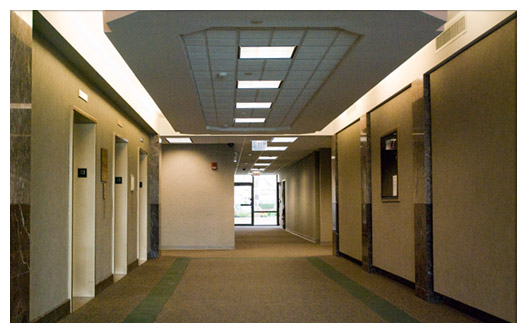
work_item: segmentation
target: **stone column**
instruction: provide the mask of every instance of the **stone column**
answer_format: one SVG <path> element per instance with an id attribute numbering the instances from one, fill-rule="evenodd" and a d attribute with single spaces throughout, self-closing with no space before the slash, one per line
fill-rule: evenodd
<path id="1" fill-rule="evenodd" d="M 157 135 L 149 135 L 150 143 L 150 150 L 148 158 L 148 191 L 149 213 L 149 221 L 148 225 L 149 231 L 148 253 L 147 255 L 148 259 L 159 258 L 159 169 L 160 163 L 161 145 L 159 142 L 160 137 Z"/>
<path id="2" fill-rule="evenodd" d="M 331 158 L 331 164 L 332 186 L 332 215 L 333 251 L 333 255 L 337 256 L 339 252 L 339 231 L 338 200 L 338 153 L 337 148 L 338 142 L 337 135 L 332 135 Z"/>
<path id="3" fill-rule="evenodd" d="M 371 174 L 371 146 L 370 123 L 370 114 L 368 113 L 360 117 L 359 123 L 360 129 L 360 142 L 361 164 L 361 179 L 362 211 L 362 268 L 368 272 L 372 272 L 373 268 L 372 259 L 372 197 Z"/>
<path id="4" fill-rule="evenodd" d="M 10 322 L 29 322 L 30 253 L 30 185 L 31 153 L 31 85 L 32 47 L 32 28 L 11 10 L 10 17 Z"/>
<path id="5" fill-rule="evenodd" d="M 431 135 L 429 81 L 429 76 L 425 75 L 424 79 L 418 79 L 412 83 L 412 89 L 414 100 L 412 108 L 413 114 L 413 149 L 414 171 L 415 186 L 414 195 L 414 226 L 415 258 L 415 294 L 419 297 L 431 302 L 434 297 L 433 289 L 432 224 L 432 204 L 431 171 Z"/>

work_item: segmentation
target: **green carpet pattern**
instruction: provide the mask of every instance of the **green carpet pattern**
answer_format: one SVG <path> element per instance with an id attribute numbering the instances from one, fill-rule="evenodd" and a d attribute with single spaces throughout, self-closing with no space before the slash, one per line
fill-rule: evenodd
<path id="1" fill-rule="evenodd" d="M 150 323 L 154 322 L 163 307 L 176 288 L 187 267 L 190 260 L 189 258 L 177 258 L 160 281 L 156 285 L 149 294 L 124 320 L 125 323 Z"/>
<path id="2" fill-rule="evenodd" d="M 307 259 L 309 262 L 321 271 L 328 277 L 366 305 L 388 322 L 397 323 L 417 323 L 418 321 L 393 305 L 347 277 L 319 258 L 313 257 Z"/>

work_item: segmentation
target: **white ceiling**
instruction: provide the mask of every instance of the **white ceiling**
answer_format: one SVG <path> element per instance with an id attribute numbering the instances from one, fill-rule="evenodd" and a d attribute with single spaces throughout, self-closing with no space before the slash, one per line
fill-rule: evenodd
<path id="1" fill-rule="evenodd" d="M 175 130 L 187 134 L 243 134 L 313 133 L 323 128 L 410 56 L 439 34 L 437 30 L 445 21 L 420 11 L 223 11 L 139 11 L 123 16 L 118 13 L 105 13 L 105 22 L 111 30 L 107 36 L 144 86 Z M 253 44 L 292 42 L 299 43 L 300 47 L 293 60 L 261 60 L 239 61 L 235 47 L 246 42 Z M 255 114 L 269 117 L 262 126 L 249 125 L 232 126 L 235 111 L 231 104 L 236 99 L 256 100 L 275 98 L 276 104 L 268 115 L 259 110 Z M 247 72 L 263 77 L 283 76 L 287 82 L 276 92 L 236 91 L 234 80 Z M 211 74 L 222 68 L 231 73 L 223 82 L 214 82 Z M 342 53 L 349 44 L 353 45 L 351 52 Z M 199 44 L 210 39 L 208 45 Z M 341 43 L 342 37 L 349 40 Z"/>
<path id="2" fill-rule="evenodd" d="M 174 129 L 192 137 L 194 144 L 234 143 L 233 154 L 237 153 L 237 174 L 250 170 L 259 154 L 250 150 L 251 139 L 269 140 L 276 135 L 313 134 L 301 136 L 284 152 L 277 152 L 278 158 L 264 171 L 271 174 L 316 150 L 331 147 L 331 136 L 313 136 L 419 49 L 439 34 L 438 28 L 444 24 L 444 20 L 420 11 L 226 11 L 139 11 L 131 13 L 105 12 L 106 34 L 161 110 Z M 267 46 L 272 45 L 297 46 L 293 59 L 252 60 L 238 60 L 238 46 Z M 236 79 L 270 79 L 284 80 L 279 89 L 262 90 L 250 89 L 236 89 Z M 234 102 L 256 102 L 274 102 L 271 109 L 236 110 Z M 266 117 L 264 124 L 233 124 L 234 117 Z M 217 72 L 226 72 L 227 76 L 221 80 L 217 76 Z"/>
<path id="3" fill-rule="evenodd" d="M 294 121 L 344 56 L 358 40 L 360 36 L 338 29 L 283 29 L 279 28 L 259 29 L 223 29 L 213 28 L 182 36 L 190 67 L 199 97 L 206 128 L 212 130 L 233 130 L 242 129 L 248 132 L 263 128 L 288 132 Z M 238 51 L 240 46 L 297 46 L 292 59 L 238 59 Z M 236 89 L 236 80 L 282 80 L 280 89 Z M 272 109 L 235 109 L 235 102 L 272 102 Z M 267 120 L 261 124 L 235 124 L 232 120 L 236 117 L 263 117 Z M 219 73 L 225 75 L 220 78 Z"/>

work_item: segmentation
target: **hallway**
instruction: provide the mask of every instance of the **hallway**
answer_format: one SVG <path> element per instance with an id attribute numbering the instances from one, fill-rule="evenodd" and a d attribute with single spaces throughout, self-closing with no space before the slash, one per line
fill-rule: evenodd
<path id="1" fill-rule="evenodd" d="M 148 261 L 102 292 L 94 299 L 62 320 L 62 322 L 218 322 L 251 322 L 256 323 L 275 322 L 476 322 L 475 319 L 445 305 L 428 303 L 416 297 L 413 290 L 399 283 L 379 275 L 366 273 L 358 265 L 340 257 L 331 256 L 331 246 L 313 244 L 276 227 L 237 227 L 235 232 L 236 238 L 236 250 L 162 251 L 160 259 Z"/>

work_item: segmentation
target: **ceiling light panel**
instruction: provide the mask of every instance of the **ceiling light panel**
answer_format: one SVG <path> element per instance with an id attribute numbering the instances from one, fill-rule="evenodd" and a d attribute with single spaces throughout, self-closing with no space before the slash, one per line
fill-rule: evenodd
<path id="1" fill-rule="evenodd" d="M 266 109 L 271 108 L 272 103 L 270 102 L 237 102 L 236 104 L 236 108 L 239 109 Z"/>
<path id="2" fill-rule="evenodd" d="M 246 47 L 242 46 L 240 49 L 240 59 L 288 59 L 292 58 L 293 53 L 296 47 L 297 46 L 286 46 L 256 47 Z"/>
<path id="3" fill-rule="evenodd" d="M 291 143 L 296 141 L 297 137 L 274 137 L 271 141 L 271 142 L 276 143 Z"/>
<path id="4" fill-rule="evenodd" d="M 238 80 L 237 87 L 239 89 L 274 89 L 279 88 L 282 81 L 280 80 Z"/>
<path id="5" fill-rule="evenodd" d="M 278 158 L 277 156 L 259 156 L 258 159 L 261 160 L 274 160 Z"/>
<path id="6" fill-rule="evenodd" d="M 272 104 L 269 114 L 255 113 L 256 109 L 241 117 L 268 118 L 264 123 L 235 123 L 235 126 L 247 128 L 254 127 L 262 127 L 272 129 L 279 127 L 290 127 L 347 53 L 358 40 L 359 35 L 337 29 L 285 28 L 262 28 L 253 29 L 233 28 L 214 28 L 191 33 L 182 37 L 207 127 L 215 127 L 220 116 L 228 114 L 227 109 L 231 109 L 231 119 L 237 109 L 234 102 L 267 102 Z M 238 59 L 245 47 L 266 47 L 259 52 L 288 47 L 289 51 L 294 47 L 293 58 L 279 58 L 270 54 L 271 59 Z M 260 88 L 251 84 L 245 88 L 238 87 L 238 81 L 282 81 L 279 85 L 275 82 L 271 89 Z M 217 75 L 220 71 L 228 74 L 221 77 Z M 265 57 L 270 56 L 263 54 L 250 57 Z"/>
<path id="7" fill-rule="evenodd" d="M 254 163 L 254 166 L 268 166 L 271 164 L 269 163 Z"/>
<path id="8" fill-rule="evenodd" d="M 189 138 L 188 137 L 186 138 L 180 137 L 182 138 L 167 137 L 166 139 L 169 143 L 174 144 L 192 143 L 192 140 Z"/>
<path id="9" fill-rule="evenodd" d="M 236 118 L 234 119 L 235 123 L 263 123 L 265 122 L 265 118 Z"/>
<path id="10" fill-rule="evenodd" d="M 286 146 L 267 146 L 266 151 L 285 151 L 288 147 Z"/>

